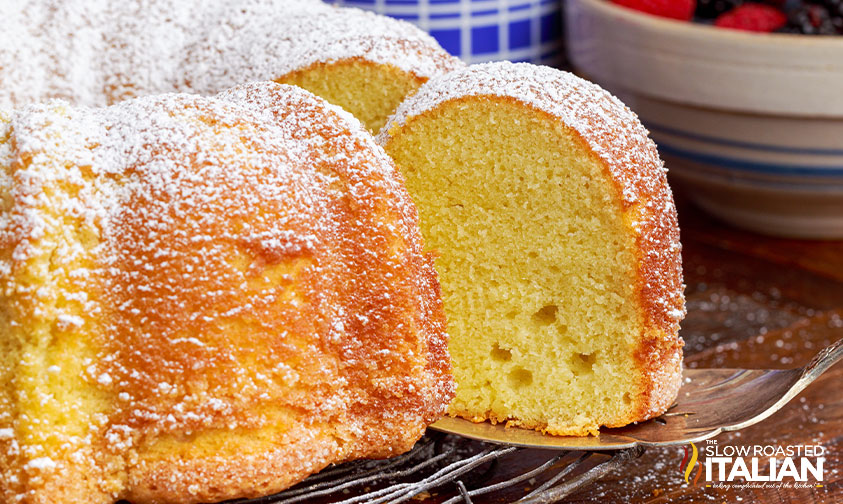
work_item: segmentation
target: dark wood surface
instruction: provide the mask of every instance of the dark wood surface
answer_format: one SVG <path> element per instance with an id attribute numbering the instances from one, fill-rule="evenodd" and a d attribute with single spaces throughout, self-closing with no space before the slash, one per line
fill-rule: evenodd
<path id="1" fill-rule="evenodd" d="M 677 194 L 681 228 L 688 314 L 680 332 L 686 342 L 686 367 L 731 367 L 781 369 L 802 366 L 820 349 L 843 336 L 843 241 L 827 242 L 770 238 L 732 228 L 709 217 L 687 203 L 681 194 Z M 673 503 L 720 502 L 765 503 L 843 503 L 843 364 L 837 364 L 780 411 L 764 421 L 742 431 L 722 434 L 716 438 L 721 445 L 820 444 L 827 449 L 824 486 L 807 489 L 735 489 L 725 490 L 686 485 L 679 468 L 684 452 L 682 448 L 649 449 L 641 458 L 563 501 L 573 503 L 598 502 Z"/>

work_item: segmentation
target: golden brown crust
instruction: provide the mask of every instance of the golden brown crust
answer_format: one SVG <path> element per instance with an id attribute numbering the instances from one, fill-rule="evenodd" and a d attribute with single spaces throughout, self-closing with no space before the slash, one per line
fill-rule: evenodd
<path id="1" fill-rule="evenodd" d="M 205 502 L 214 502 L 238 498 L 255 498 L 276 493 L 298 482 L 303 474 L 315 473 L 332 463 L 343 460 L 343 449 L 327 432 L 313 432 L 302 426 L 296 429 L 298 435 L 283 444 L 279 443 L 258 454 L 247 454 L 235 452 L 215 454 L 199 459 L 181 460 L 173 456 L 150 462 L 141 461 L 130 473 L 127 487 L 131 489 L 123 497 L 132 502 L 166 502 L 190 504 Z"/>
<path id="2" fill-rule="evenodd" d="M 642 421 L 661 415 L 672 405 L 682 384 L 683 341 L 681 337 L 675 337 L 656 332 L 655 336 L 648 332 L 640 341 L 640 345 L 634 354 L 639 363 L 641 378 L 640 398 L 637 402 L 637 408 L 630 421 Z M 619 427 L 623 425 L 611 425 Z"/>
<path id="3" fill-rule="evenodd" d="M 451 362 L 448 350 L 448 336 L 446 330 L 447 324 L 441 296 L 441 289 L 434 266 L 435 254 L 427 253 L 425 264 L 419 274 L 420 281 L 436 294 L 425 298 L 425 311 L 421 321 L 422 332 L 429 335 L 427 369 L 437 393 L 430 395 L 431 404 L 428 409 L 435 414 L 424 418 L 424 423 L 432 423 L 440 416 L 441 398 L 448 398 L 446 405 L 455 395 L 455 385 L 451 371 Z M 412 212 L 417 212 L 414 206 Z"/>
<path id="4" fill-rule="evenodd" d="M 487 411 L 478 416 L 475 412 L 451 407 L 448 414 L 453 417 L 460 417 L 476 423 L 480 423 L 488 421 L 493 425 L 504 424 L 507 428 L 514 427 L 540 431 L 547 434 L 559 436 L 580 436 L 599 435 L 599 429 L 597 426 L 591 427 L 568 425 L 561 429 L 549 426 L 547 422 L 521 419 L 519 418 L 501 417 L 492 411 Z M 620 424 L 616 426 L 626 425 L 635 420 L 631 420 Z M 613 427 L 616 425 L 607 425 L 607 427 Z"/>
<path id="5" fill-rule="evenodd" d="M 31 502 L 109 502 L 122 497 L 138 502 L 200 502 L 262 495 L 282 489 L 329 464 L 364 457 L 386 457 L 409 449 L 431 421 L 441 416 L 453 393 L 438 283 L 418 230 L 418 217 L 395 166 L 358 123 L 346 113 L 295 87 L 265 83 L 242 86 L 211 99 L 179 94 L 145 98 L 94 111 L 55 104 L 36 107 L 16 117 L 16 157 L 36 160 L 22 170 L 21 179 L 34 181 L 32 187 L 11 186 L 14 193 L 32 191 L 40 197 L 19 197 L 10 211 L 21 225 L 5 232 L 3 246 L 22 251 L 0 266 L 4 284 L 25 288 L 24 279 L 13 274 L 34 257 L 49 257 L 56 271 L 82 251 L 94 257 L 95 265 L 85 270 L 72 269 L 91 287 L 82 296 L 57 289 L 49 296 L 68 300 L 57 308 L 36 302 L 12 321 L 26 333 L 39 311 L 54 327 L 74 329 L 60 335 L 59 344 L 86 349 L 64 357 L 86 362 L 79 381 L 86 394 L 103 398 L 101 403 L 60 405 L 75 410 L 92 407 L 71 427 L 85 436 L 55 436 L 37 445 L 14 433 L 24 455 L 16 460 L 10 445 L 0 445 L 15 465 L 0 468 L 3 495 L 29 495 Z M 81 226 L 95 229 L 86 240 L 60 247 L 52 237 L 66 229 L 43 216 L 43 207 L 57 212 L 72 206 Z M 13 415 L 13 427 L 26 416 L 42 421 L 41 431 L 51 430 L 50 421 L 22 402 L 0 412 L 0 418 Z M 62 402 L 67 390 L 42 375 L 34 385 L 53 395 L 44 401 Z M 65 147 L 50 142 L 78 129 L 89 142 Z M 78 467 L 89 493 L 65 477 Z M 47 360 L 64 358 L 41 346 L 31 350 Z M 14 476 L 22 483 L 9 489 Z"/>

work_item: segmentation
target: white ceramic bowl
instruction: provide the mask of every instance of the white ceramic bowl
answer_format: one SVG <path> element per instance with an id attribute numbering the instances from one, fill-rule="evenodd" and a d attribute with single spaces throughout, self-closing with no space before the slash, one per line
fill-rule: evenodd
<path id="1" fill-rule="evenodd" d="M 661 18 L 619 7 L 604 0 L 567 0 L 567 43 L 572 62 L 579 72 L 610 90 L 636 111 L 649 130 L 670 170 L 672 180 L 681 184 L 690 198 L 707 211 L 738 226 L 773 235 L 802 238 L 843 239 L 843 37 L 827 37 L 747 33 Z"/>

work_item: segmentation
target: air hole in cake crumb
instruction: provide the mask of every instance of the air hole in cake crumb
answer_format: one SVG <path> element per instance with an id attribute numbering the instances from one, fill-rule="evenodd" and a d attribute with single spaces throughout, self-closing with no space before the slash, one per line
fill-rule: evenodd
<path id="1" fill-rule="evenodd" d="M 520 312 L 519 310 L 509 310 L 511 311 L 507 312 L 506 316 L 509 320 L 513 320 L 517 317 Z"/>
<path id="2" fill-rule="evenodd" d="M 590 376 L 594 371 L 593 367 L 596 361 L 596 355 L 589 353 L 575 353 L 569 357 L 569 362 L 572 372 L 577 376 Z"/>
<path id="3" fill-rule="evenodd" d="M 532 316 L 534 321 L 538 324 L 542 326 L 546 326 L 551 324 L 555 322 L 558 311 L 558 305 L 545 305 Z"/>
<path id="4" fill-rule="evenodd" d="M 500 347 L 496 342 L 492 348 L 490 354 L 493 360 L 502 362 L 506 362 L 512 360 L 512 354 L 510 350 Z"/>
<path id="5" fill-rule="evenodd" d="M 579 353 L 575 355 L 581 368 L 589 372 L 593 372 L 593 367 L 596 361 L 596 356 L 593 354 Z"/>
<path id="6" fill-rule="evenodd" d="M 533 378 L 532 372 L 528 370 L 519 367 L 514 369 L 509 373 L 508 377 L 510 385 L 514 388 L 518 388 L 528 386 L 532 384 Z"/>
<path id="7" fill-rule="evenodd" d="M 528 257 L 531 259 L 535 259 L 538 257 L 538 253 L 533 251 L 528 253 Z"/>
<path id="8" fill-rule="evenodd" d="M 629 393 L 625 393 L 623 396 L 623 402 L 626 404 L 630 404 L 632 403 L 632 399 L 630 394 Z"/>

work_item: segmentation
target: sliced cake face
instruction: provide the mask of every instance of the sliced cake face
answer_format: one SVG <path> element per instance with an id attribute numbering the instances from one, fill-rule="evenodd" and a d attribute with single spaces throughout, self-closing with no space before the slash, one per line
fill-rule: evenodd
<path id="1" fill-rule="evenodd" d="M 457 391 L 449 413 L 478 421 L 489 419 L 566 435 L 594 434 L 600 426 L 619 426 L 660 413 L 673 401 L 681 375 L 681 342 L 676 333 L 683 310 L 678 235 L 672 199 L 654 147 L 631 112 L 602 90 L 562 72 L 528 65 L 494 64 L 476 66 L 430 82 L 400 108 L 378 138 L 400 166 L 419 211 L 426 244 L 440 254 L 436 264 L 442 284 Z"/>
<path id="2" fill-rule="evenodd" d="M 415 91 L 427 80 L 390 65 L 368 62 L 357 59 L 350 59 L 331 63 L 315 63 L 305 68 L 291 72 L 278 79 L 278 82 L 299 86 L 350 112 L 357 118 L 372 132 L 377 132 L 404 99 Z"/>
<path id="3" fill-rule="evenodd" d="M 237 88 L 212 99 L 180 94 L 143 98 L 96 111 L 53 102 L 17 112 L 1 131 L 0 298 L 0 374 L 4 379 L 0 403 L 0 501 L 28 498 L 33 502 L 203 502 L 264 495 L 282 489 L 329 464 L 362 457 L 382 457 L 408 450 L 452 397 L 441 304 L 431 258 L 423 255 L 415 210 L 391 161 L 352 116 L 299 88 L 267 83 Z"/>

